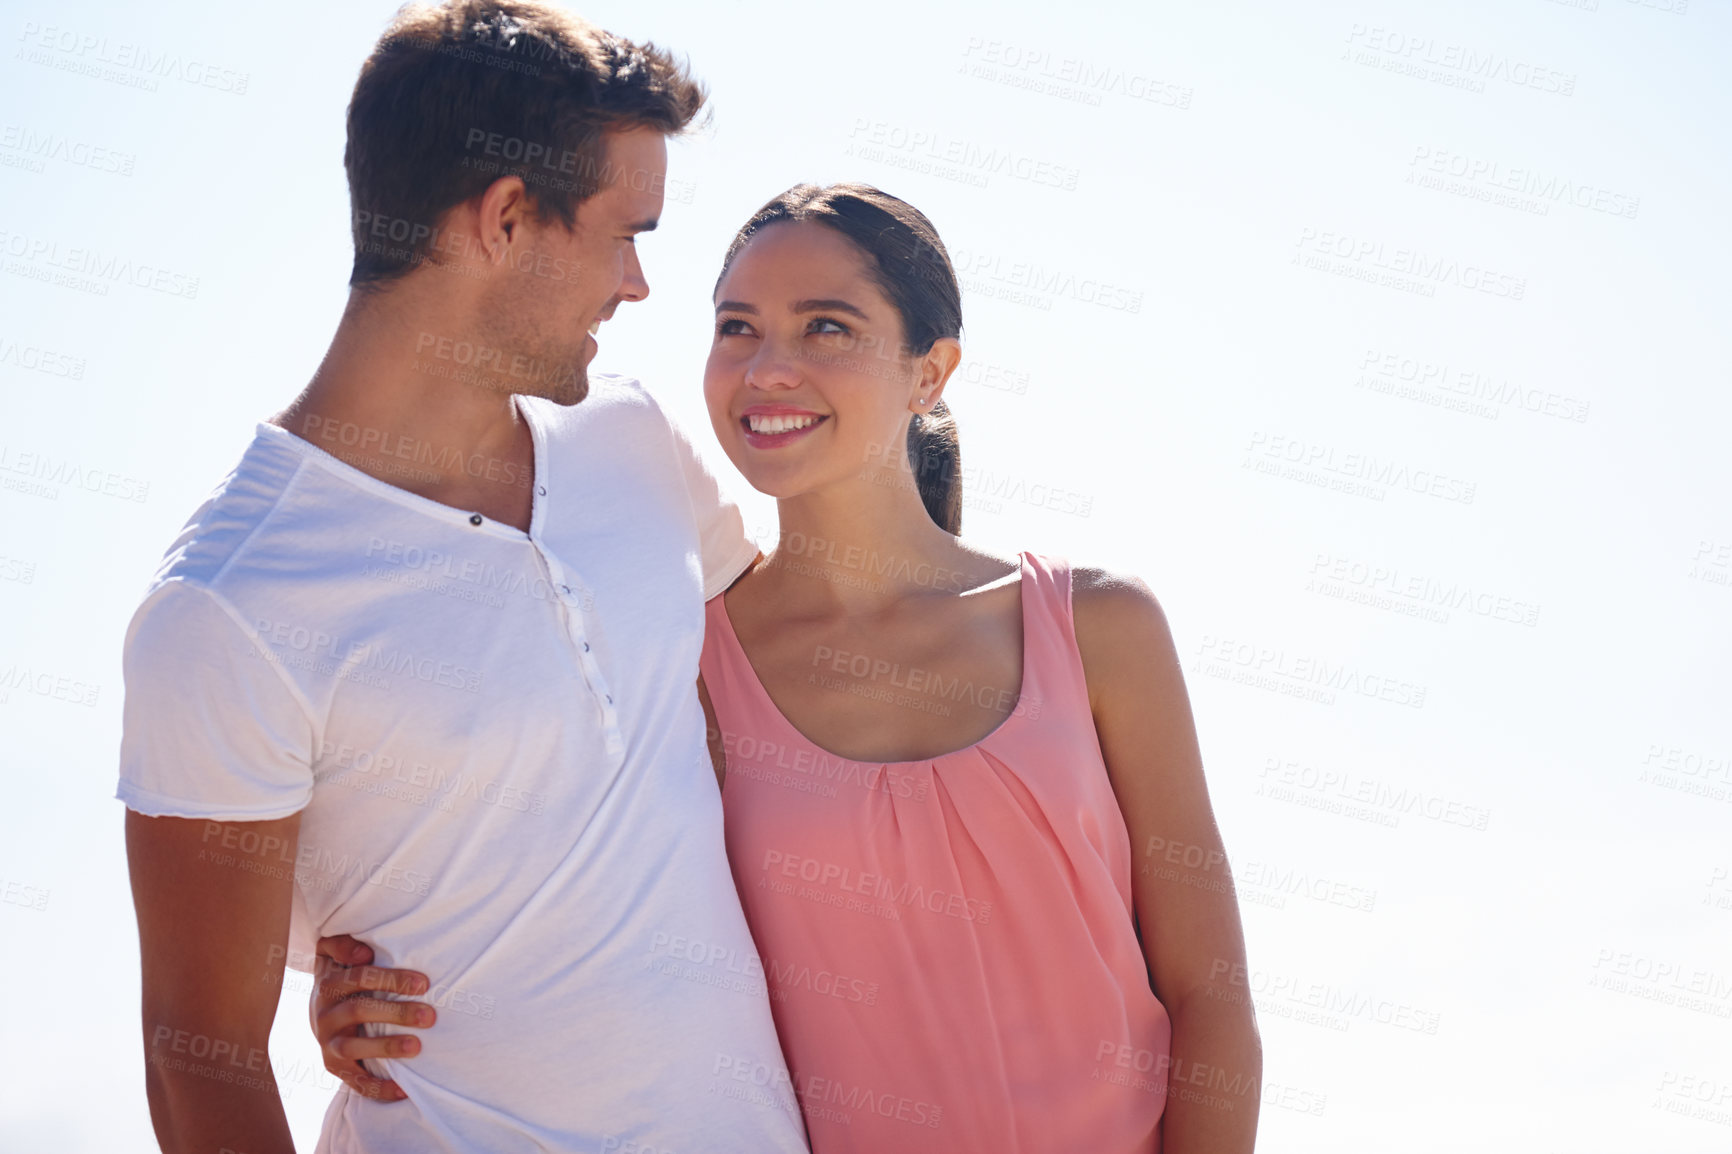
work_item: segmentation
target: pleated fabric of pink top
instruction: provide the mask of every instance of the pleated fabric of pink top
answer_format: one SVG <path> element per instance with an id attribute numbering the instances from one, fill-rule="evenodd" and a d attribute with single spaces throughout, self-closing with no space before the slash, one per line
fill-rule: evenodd
<path id="1" fill-rule="evenodd" d="M 1024 659 L 1019 697 L 897 669 L 851 680 L 854 686 L 902 695 L 910 708 L 936 708 L 962 697 L 1002 704 L 1007 716 L 987 738 L 965 749 L 918 761 L 869 763 L 833 756 L 809 741 L 778 711 L 741 649 L 720 596 L 709 601 L 702 670 L 722 734 L 728 765 L 723 795 L 728 856 L 756 944 L 793 1085 L 761 1088 L 769 1097 L 799 1101 L 815 1154 L 988 1151 L 997 1154 L 1158 1152 L 1172 1032 L 1167 1012 L 1153 993 L 1131 916 L 1132 852 L 1095 732 L 1073 626 L 1070 569 L 1065 563 L 1023 552 L 1021 577 Z M 813 676 L 833 676 L 826 661 Z"/>

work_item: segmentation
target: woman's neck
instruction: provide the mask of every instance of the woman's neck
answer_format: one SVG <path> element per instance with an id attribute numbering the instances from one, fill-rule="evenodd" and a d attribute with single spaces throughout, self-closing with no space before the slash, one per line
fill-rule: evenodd
<path id="1" fill-rule="evenodd" d="M 1003 576 L 1003 561 L 968 547 L 932 520 L 910 482 L 908 490 L 862 483 L 848 486 L 848 492 L 808 493 L 778 501 L 779 538 L 767 561 L 754 576 L 759 595 L 802 615 L 868 616 L 913 598 L 961 593 Z"/>

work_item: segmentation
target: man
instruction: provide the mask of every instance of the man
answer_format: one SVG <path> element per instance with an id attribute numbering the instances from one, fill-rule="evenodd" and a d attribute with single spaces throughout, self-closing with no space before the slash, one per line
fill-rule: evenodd
<path id="1" fill-rule="evenodd" d="M 414 1063 L 380 1062 L 409 1100 L 385 1106 L 343 1089 L 326 1114 L 321 1151 L 804 1150 L 800 1124 L 723 846 L 721 813 L 695 690 L 704 599 L 724 589 L 755 557 L 736 512 L 647 394 L 632 382 L 587 376 L 599 324 L 648 291 L 633 245 L 661 213 L 667 137 L 691 123 L 705 96 L 676 62 L 532 0 L 451 0 L 440 7 L 404 9 L 363 67 L 349 108 L 347 153 L 356 247 L 350 301 L 314 381 L 267 425 L 174 543 L 128 631 L 120 788 L 141 945 L 147 1097 L 164 1150 L 266 1154 L 292 1146 L 265 1050 L 286 961 L 308 969 L 316 936 L 351 933 L 374 946 L 378 962 L 430 975 L 438 1036 L 368 1041 Z"/>

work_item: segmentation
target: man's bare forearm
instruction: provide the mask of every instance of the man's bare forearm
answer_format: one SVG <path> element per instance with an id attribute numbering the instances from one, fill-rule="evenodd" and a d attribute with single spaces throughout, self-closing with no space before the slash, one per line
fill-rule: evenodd
<path id="1" fill-rule="evenodd" d="M 275 1081 L 262 1046 L 243 1048 L 238 1063 L 227 1048 L 212 1057 L 215 1039 L 193 1032 L 163 1039 L 157 1047 L 150 1046 L 151 1036 L 165 1027 L 147 1027 L 146 1089 L 157 1140 L 165 1154 L 294 1154 L 293 1142 Z M 195 1057 L 192 1052 L 195 1045 L 206 1057 Z"/>
<path id="2" fill-rule="evenodd" d="M 127 814 L 127 849 L 139 929 L 143 993 L 142 1018 L 147 1095 L 158 1142 L 166 1154 L 293 1154 L 292 1139 L 269 1061 L 268 1041 L 282 982 L 300 816 L 243 824 Z"/>

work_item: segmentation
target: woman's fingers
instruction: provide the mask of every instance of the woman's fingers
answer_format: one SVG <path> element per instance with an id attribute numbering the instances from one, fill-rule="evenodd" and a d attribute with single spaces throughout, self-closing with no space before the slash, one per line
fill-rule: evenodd
<path id="1" fill-rule="evenodd" d="M 425 1028 L 433 1025 L 436 1019 L 436 1012 L 432 1006 L 417 1002 L 385 1000 L 358 996 L 339 1001 L 320 1013 L 315 1024 L 315 1031 L 321 1042 L 349 1031 L 363 1023 L 383 1023 L 416 1028 Z"/>
<path id="2" fill-rule="evenodd" d="M 314 1025 L 326 1069 L 362 1096 L 381 1101 L 400 1101 L 407 1096 L 394 1081 L 375 1077 L 359 1064 L 366 1059 L 413 1059 L 420 1051 L 420 1039 L 410 1035 L 365 1036 L 361 1032 L 364 1023 L 386 1023 L 414 1027 L 430 1026 L 437 1017 L 433 1007 L 419 1003 L 391 1001 L 357 996 L 340 1001 L 317 1016 Z"/>
<path id="3" fill-rule="evenodd" d="M 331 959 L 339 965 L 346 966 L 364 965 L 373 961 L 373 951 L 367 944 L 349 935 L 336 935 L 319 939 L 316 949 L 317 954 Z"/>
<path id="4" fill-rule="evenodd" d="M 395 1081 L 375 1077 L 358 1064 L 365 1059 L 410 1057 L 419 1052 L 419 1040 L 408 1036 L 366 1037 L 350 1034 L 324 1040 L 321 1048 L 325 1068 L 361 1096 L 380 1101 L 400 1101 L 408 1096 Z"/>
<path id="5" fill-rule="evenodd" d="M 388 1058 L 396 1059 L 412 1057 L 419 1053 L 420 1039 L 407 1035 L 396 1035 L 373 1037 L 346 1034 L 331 1038 L 325 1047 L 327 1068 L 337 1073 L 332 1063 L 348 1068 L 354 1063 L 369 1059 Z M 356 1065 L 355 1071 L 365 1073 Z"/>
<path id="6" fill-rule="evenodd" d="M 398 1101 L 408 1097 L 396 1082 L 373 1076 L 359 1063 L 368 1059 L 411 1059 L 420 1052 L 420 1039 L 407 1035 L 363 1036 L 361 1030 L 370 1022 L 417 1028 L 432 1026 L 438 1017 L 432 1005 L 369 995 L 415 996 L 427 993 L 431 984 L 424 973 L 370 965 L 375 955 L 367 944 L 345 934 L 320 939 L 317 946 L 316 977 L 310 1007 L 313 1029 L 320 1044 L 325 1068 L 358 1094 L 377 1101 Z"/>
<path id="7" fill-rule="evenodd" d="M 379 1079 L 363 1072 L 347 1075 L 338 1071 L 331 1071 L 358 1093 L 370 1099 L 382 1101 L 398 1101 L 406 1099 L 407 1095 L 393 1080 Z"/>
<path id="8" fill-rule="evenodd" d="M 354 966 L 322 965 L 317 980 L 316 1000 L 322 1005 L 367 992 L 378 992 L 411 996 L 426 993 L 429 988 L 427 976 L 417 971 L 395 969 L 366 965 Z"/>

